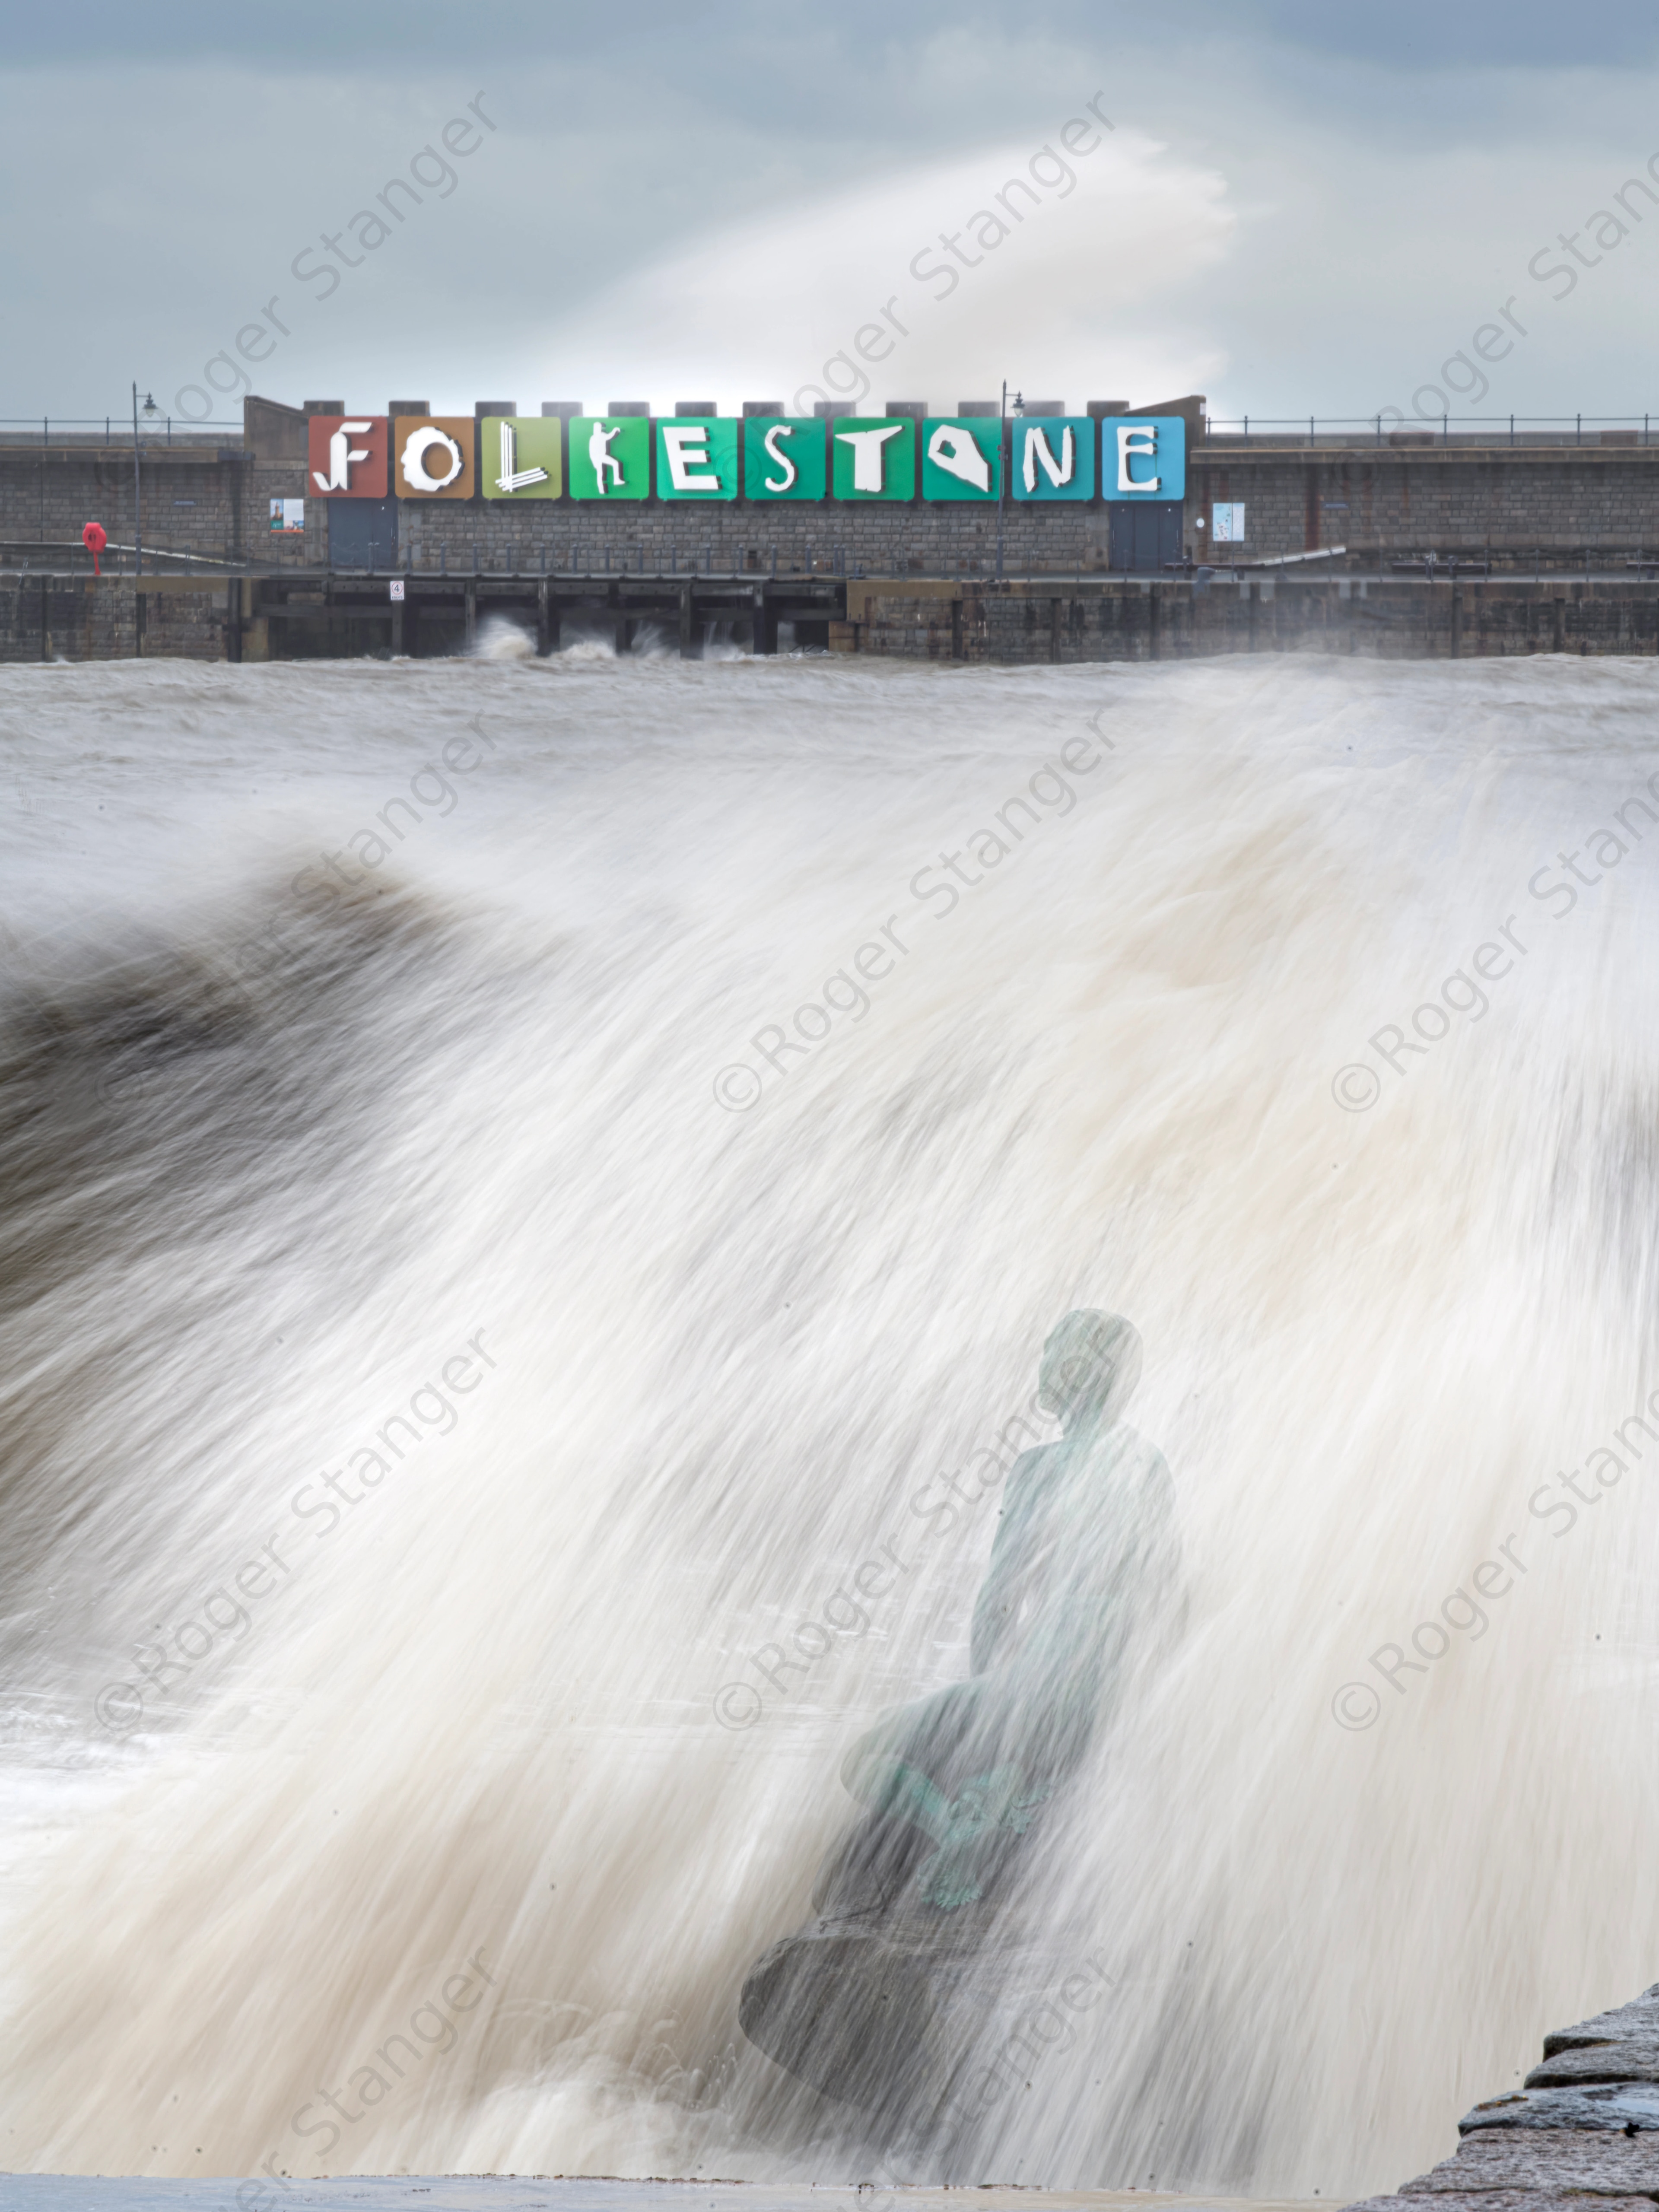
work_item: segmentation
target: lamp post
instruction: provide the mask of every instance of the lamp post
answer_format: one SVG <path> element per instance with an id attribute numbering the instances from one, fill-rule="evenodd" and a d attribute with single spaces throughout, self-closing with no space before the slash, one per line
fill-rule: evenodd
<path id="1" fill-rule="evenodd" d="M 996 567 L 997 579 L 1001 581 L 1004 574 L 1004 528 L 1007 496 L 1007 476 L 1011 449 L 1005 428 L 1008 412 L 1010 393 L 1005 379 L 1002 384 L 999 420 L 999 441 L 1000 463 Z M 1016 413 L 1023 411 L 1023 394 L 1018 392 L 1012 395 Z"/>
<path id="2" fill-rule="evenodd" d="M 135 574 L 142 574 L 142 518 L 140 470 L 139 416 L 140 410 L 136 381 L 132 386 L 132 410 L 135 495 Z M 147 393 L 143 405 L 143 414 L 146 425 L 152 423 L 160 413 L 151 394 Z"/>

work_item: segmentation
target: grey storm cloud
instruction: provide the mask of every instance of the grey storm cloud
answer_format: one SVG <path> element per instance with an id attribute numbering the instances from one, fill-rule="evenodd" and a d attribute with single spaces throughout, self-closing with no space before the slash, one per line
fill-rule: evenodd
<path id="1" fill-rule="evenodd" d="M 398 389 L 463 407 L 485 392 L 607 399 L 606 378 L 662 400 L 701 357 L 640 309 L 642 285 L 705 301 L 700 325 L 720 364 L 816 362 L 841 344 L 840 321 L 893 298 L 918 250 L 917 214 L 1014 153 L 1025 159 L 1093 96 L 1139 156 L 1090 178 L 1086 215 L 1011 244 L 962 331 L 962 374 L 990 374 L 998 317 L 1021 336 L 1009 380 L 1203 378 L 1220 411 L 1369 414 L 1423 386 L 1508 297 L 1529 332 L 1481 402 L 1505 412 L 1632 408 L 1659 212 L 1568 301 L 1537 294 L 1528 264 L 1590 216 L 1653 154 L 1659 31 L 1650 9 L 1613 4 L 1585 26 L 1541 7 L 1399 5 L 1385 13 L 1258 0 L 1165 12 L 1076 0 L 1022 9 L 855 0 L 832 12 L 643 2 L 623 20 L 603 10 L 506 3 L 485 39 L 438 4 L 130 9 L 95 3 L 16 18 L 0 80 L 0 169 L 29 220 L 9 226 L 0 252 L 9 319 L 5 417 L 117 413 L 132 378 L 167 402 L 189 386 L 230 419 L 247 384 L 290 401 L 320 393 L 378 408 Z M 940 342 L 917 365 L 952 403 L 955 334 L 940 323 Z M 479 100 L 496 126 L 482 142 L 443 136 Z"/>

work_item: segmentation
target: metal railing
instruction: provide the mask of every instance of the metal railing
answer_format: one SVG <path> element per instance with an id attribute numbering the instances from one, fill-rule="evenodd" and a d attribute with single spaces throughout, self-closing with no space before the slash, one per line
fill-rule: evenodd
<path id="1" fill-rule="evenodd" d="M 1647 445 L 1652 442 L 1649 415 L 1546 416 L 1492 416 L 1404 419 L 1388 409 L 1370 417 L 1207 417 L 1205 425 L 1205 443 L 1249 447 L 1255 444 L 1350 447 L 1370 443 L 1383 448 L 1429 445 L 1507 446 Z"/>
<path id="2" fill-rule="evenodd" d="M 0 418 L 0 446 L 50 445 L 55 436 L 60 443 L 118 444 L 131 449 L 133 435 L 130 417 L 42 418 Z M 178 421 L 169 416 L 140 425 L 140 445 L 186 443 L 199 435 L 218 444 L 228 431 L 242 435 L 243 422 Z"/>
<path id="3" fill-rule="evenodd" d="M 102 575 L 112 577 L 132 574 L 137 550 L 131 542 L 106 541 L 95 567 L 92 554 L 79 542 L 0 537 L 0 570 L 7 574 L 70 577 Z M 151 574 L 166 574 L 172 564 L 205 568 L 249 574 L 252 566 L 246 553 L 204 553 L 193 548 L 153 543 L 146 539 L 143 548 L 144 566 Z"/>
<path id="4" fill-rule="evenodd" d="M 1650 415 L 1532 416 L 1511 415 L 1398 418 L 1391 409 L 1367 417 L 1207 417 L 1203 428 L 1206 443 L 1316 446 L 1400 443 L 1540 445 L 1599 444 L 1607 431 L 1644 447 L 1654 441 Z M 124 416 L 0 418 L 0 445 L 23 446 L 60 442 L 131 445 L 132 426 Z M 226 433 L 243 434 L 241 419 L 185 421 L 166 416 L 140 426 L 140 442 L 181 443 L 201 438 L 220 442 Z"/>
<path id="5" fill-rule="evenodd" d="M 400 574 L 465 581 L 469 577 L 549 575 L 689 583 L 715 575 L 758 581 L 782 575 L 844 580 L 861 578 L 866 572 L 858 556 L 839 544 L 826 547 L 807 542 L 801 555 L 784 554 L 781 565 L 777 544 L 740 544 L 727 565 L 724 551 L 717 564 L 713 546 L 683 548 L 672 542 L 666 548 L 573 538 L 562 549 L 542 544 L 501 552 L 499 568 L 487 564 L 498 557 L 472 541 L 465 548 L 410 538 L 400 550 L 395 568 L 369 563 L 370 573 Z M 336 559 L 331 563 L 337 571 L 359 565 Z"/>

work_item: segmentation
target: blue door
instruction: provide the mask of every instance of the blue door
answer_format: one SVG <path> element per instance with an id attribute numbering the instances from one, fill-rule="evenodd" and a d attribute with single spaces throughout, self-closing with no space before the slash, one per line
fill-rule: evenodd
<path id="1" fill-rule="evenodd" d="M 329 501 L 329 562 L 331 567 L 387 570 L 398 567 L 397 499 L 335 498 Z"/>
<path id="2" fill-rule="evenodd" d="M 1112 571 L 1145 574 L 1163 573 L 1169 563 L 1182 560 L 1183 553 L 1182 531 L 1183 503 L 1178 501 L 1127 500 L 1108 501 L 1109 536 L 1109 567 Z"/>

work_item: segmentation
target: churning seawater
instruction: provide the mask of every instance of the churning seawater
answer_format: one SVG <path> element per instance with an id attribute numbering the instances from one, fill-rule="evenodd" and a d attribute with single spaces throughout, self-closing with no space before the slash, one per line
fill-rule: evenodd
<path id="1" fill-rule="evenodd" d="M 9 668 L 0 672 L 0 815 L 7 975 L 0 1096 L 0 1537 L 5 1810 L 0 1834 L 0 2166 L 184 2174 L 486 2170 L 986 2180 L 1334 2195 L 1390 2185 L 1449 2149 L 1457 2112 L 1516 2081 L 1547 2029 L 1636 1993 L 1659 1950 L 1659 1500 L 1654 1293 L 1658 1114 L 1654 663 L 1342 664 L 1279 659 L 995 672 L 804 659 L 618 661 L 590 648 L 544 662 Z M 987 2007 L 984 2089 L 969 2118 L 879 2143 L 743 2041 L 737 1992 L 755 1956 L 808 1917 L 812 1869 L 849 1814 L 839 1762 L 878 1711 L 957 1677 L 997 1518 L 997 1439 L 1029 1407 L 1041 1340 L 1076 1304 L 1128 1314 L 1146 1346 L 1133 1420 L 1172 1468 L 1188 1611 L 1169 1662 L 1129 1690 L 1085 1790 L 1040 1846 L 1029 1902 L 1042 1957 L 1100 1980 L 1050 2039 Z"/>

